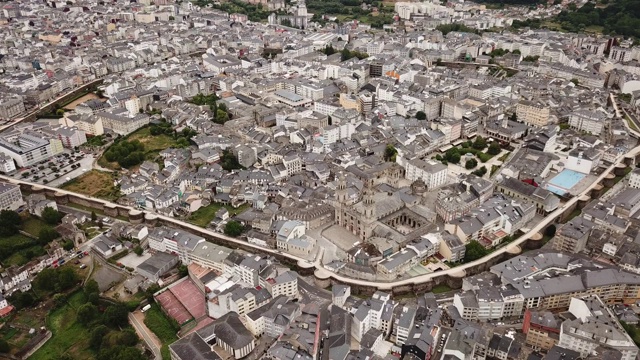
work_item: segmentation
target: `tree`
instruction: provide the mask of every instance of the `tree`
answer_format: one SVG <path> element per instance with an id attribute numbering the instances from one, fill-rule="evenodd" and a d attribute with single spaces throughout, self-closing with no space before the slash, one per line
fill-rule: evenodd
<path id="1" fill-rule="evenodd" d="M 215 113 L 214 122 L 219 124 L 223 124 L 229 120 L 229 116 L 227 112 L 219 108 L 218 108 L 216 112 Z"/>
<path id="2" fill-rule="evenodd" d="M 0 237 L 8 237 L 17 234 L 19 230 L 19 226 L 22 224 L 22 220 L 17 212 L 9 210 L 2 210 L 0 213 Z"/>
<path id="3" fill-rule="evenodd" d="M 53 298 L 54 306 L 57 308 L 62 306 L 67 302 L 67 298 L 65 294 L 57 293 L 59 294 L 54 294 Z"/>
<path id="4" fill-rule="evenodd" d="M 39 273 L 37 275 L 34 281 L 34 286 L 38 289 L 42 290 L 49 291 L 53 290 L 56 282 L 57 282 L 57 275 L 53 269 L 49 268 L 45 268 Z"/>
<path id="5" fill-rule="evenodd" d="M 488 154 L 492 155 L 496 155 L 500 153 L 501 151 L 500 145 L 499 145 L 497 141 L 495 141 L 491 143 L 487 152 Z"/>
<path id="6" fill-rule="evenodd" d="M 473 172 L 473 174 L 480 177 L 484 176 L 487 172 L 488 171 L 486 167 L 487 166 L 483 166 Z"/>
<path id="7" fill-rule="evenodd" d="M 128 311 L 126 307 L 122 304 L 118 304 L 116 305 L 112 305 L 107 308 L 104 313 L 103 318 L 104 323 L 108 326 L 114 327 L 118 327 L 125 326 L 128 322 Z"/>
<path id="8" fill-rule="evenodd" d="M 97 313 L 97 307 L 90 303 L 85 303 L 78 308 L 77 313 L 77 321 L 81 324 L 86 326 L 90 324 L 94 320 Z"/>
<path id="9" fill-rule="evenodd" d="M 58 232 L 52 229 L 48 228 L 45 228 L 41 229 L 38 235 L 38 243 L 43 246 L 58 238 L 60 236 Z"/>
<path id="10" fill-rule="evenodd" d="M 95 293 L 99 293 L 99 286 L 96 280 L 92 279 L 89 279 L 85 284 L 83 289 L 85 293 L 86 294 Z"/>
<path id="11" fill-rule="evenodd" d="M 466 246 L 464 261 L 466 263 L 474 261 L 483 257 L 488 254 L 488 250 L 483 247 L 478 241 L 472 239 Z"/>
<path id="12" fill-rule="evenodd" d="M 10 349 L 10 347 L 7 341 L 3 339 L 0 339 L 0 353 L 9 353 Z"/>
<path id="13" fill-rule="evenodd" d="M 16 292 L 7 300 L 18 309 L 28 308 L 36 304 L 37 300 L 31 292 Z"/>
<path id="14" fill-rule="evenodd" d="M 465 168 L 469 170 L 475 168 L 477 165 L 477 160 L 473 159 L 470 159 L 465 162 Z"/>
<path id="15" fill-rule="evenodd" d="M 133 251 L 136 255 L 140 256 L 142 255 L 144 250 L 140 246 L 136 246 L 133 250 Z"/>
<path id="16" fill-rule="evenodd" d="M 57 109 L 56 111 L 56 115 L 62 117 L 64 115 L 65 111 L 64 109 Z"/>
<path id="17" fill-rule="evenodd" d="M 544 232 L 544 236 L 546 236 L 550 238 L 554 237 L 556 232 L 556 226 L 552 224 L 547 227 Z"/>
<path id="18" fill-rule="evenodd" d="M 228 236 L 235 237 L 239 236 L 244 230 L 244 227 L 239 222 L 235 221 L 228 221 L 224 228 L 224 234 Z"/>
<path id="19" fill-rule="evenodd" d="M 225 170 L 230 171 L 244 168 L 240 164 L 236 156 L 231 150 L 227 149 L 226 148 L 223 152 L 220 163 L 221 167 Z"/>
<path id="20" fill-rule="evenodd" d="M 93 212 L 92 210 L 91 215 L 91 221 L 95 223 L 97 219 L 97 216 L 94 210 Z"/>
<path id="21" fill-rule="evenodd" d="M 184 265 L 180 265 L 178 268 L 178 273 L 180 277 L 180 278 L 184 277 L 188 275 L 188 267 Z"/>
<path id="22" fill-rule="evenodd" d="M 57 283 L 61 290 L 67 290 L 71 288 L 77 284 L 80 279 L 74 269 L 70 267 L 64 267 L 59 269 L 57 273 L 58 275 L 57 279 Z"/>
<path id="23" fill-rule="evenodd" d="M 89 345 L 91 349 L 97 351 L 100 349 L 104 336 L 108 333 L 109 329 L 104 325 L 98 325 L 98 326 L 94 328 L 91 332 Z"/>
<path id="24" fill-rule="evenodd" d="M 416 119 L 419 120 L 426 120 L 427 118 L 426 113 L 422 111 L 418 111 L 416 114 Z"/>
<path id="25" fill-rule="evenodd" d="M 383 157 L 385 161 L 390 162 L 396 162 L 397 150 L 393 145 L 389 144 L 387 144 Z"/>
<path id="26" fill-rule="evenodd" d="M 73 249 L 74 248 L 74 244 L 73 241 L 69 240 L 66 240 L 63 244 L 62 246 L 64 250 L 69 251 Z"/>
<path id="27" fill-rule="evenodd" d="M 61 220 L 63 216 L 60 212 L 52 208 L 47 206 L 43 210 L 41 214 L 41 217 L 47 224 L 54 225 L 58 224 Z"/>
<path id="28" fill-rule="evenodd" d="M 575 78 L 574 78 L 570 80 L 573 84 L 577 86 L 578 84 L 579 86 L 579 80 Z"/>
<path id="29" fill-rule="evenodd" d="M 483 137 L 479 136 L 478 135 L 473 143 L 473 148 L 479 150 L 483 150 L 485 147 L 486 149 L 487 143 L 486 141 Z"/>

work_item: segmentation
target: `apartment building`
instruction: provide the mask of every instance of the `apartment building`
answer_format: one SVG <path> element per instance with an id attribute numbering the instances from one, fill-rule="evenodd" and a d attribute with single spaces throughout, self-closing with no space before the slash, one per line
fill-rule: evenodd
<path id="1" fill-rule="evenodd" d="M 429 190 L 437 188 L 447 183 L 448 168 L 441 163 L 433 160 L 429 160 L 427 161 L 419 159 L 413 159 L 411 160 L 401 160 L 401 165 L 403 165 L 405 169 L 405 178 L 413 182 L 419 179 L 423 181 L 426 186 Z"/>
<path id="2" fill-rule="evenodd" d="M 25 204 L 21 194 L 20 187 L 16 185 L 4 182 L 0 182 L 0 209 L 5 210 L 17 210 L 21 206 Z"/>
<path id="3" fill-rule="evenodd" d="M 578 216 L 561 226 L 556 232 L 555 236 L 552 241 L 553 249 L 570 253 L 578 253 L 584 250 L 590 233 L 595 225 L 594 223 L 580 216 Z"/>
<path id="4" fill-rule="evenodd" d="M 598 296 L 594 295 L 581 298 L 572 298 L 569 307 L 569 312 L 576 318 L 566 320 L 561 324 L 558 346 L 579 352 L 582 357 L 593 356 L 598 356 L 603 348 L 617 351 L 622 355 L 620 360 L 634 360 L 638 354 L 638 349 L 633 340 L 620 324 L 615 316 Z"/>
<path id="5" fill-rule="evenodd" d="M 516 113 L 518 120 L 532 126 L 539 127 L 546 126 L 549 122 L 550 114 L 550 110 L 548 106 L 540 101 L 532 101 L 522 100 L 517 104 L 516 109 Z"/>
<path id="6" fill-rule="evenodd" d="M 549 311 L 534 311 L 527 309 L 524 314 L 522 331 L 526 336 L 526 344 L 537 350 L 543 350 L 547 351 L 558 344 L 560 329 L 560 321 L 554 314 Z"/>
<path id="7" fill-rule="evenodd" d="M 12 97 L 4 97 L 0 98 L 0 119 L 5 120 L 9 120 L 15 118 L 26 111 L 24 103 L 24 98 L 20 96 L 14 96 Z"/>
<path id="8" fill-rule="evenodd" d="M 267 289 L 271 294 L 274 298 L 278 296 L 285 296 L 292 299 L 296 299 L 299 298 L 298 281 L 298 276 L 296 272 L 290 271 L 286 271 L 280 275 L 275 278 L 267 279 L 265 284 Z"/>
<path id="9" fill-rule="evenodd" d="M 585 132 L 594 135 L 600 135 L 603 129 L 606 122 L 606 115 L 601 112 L 585 110 L 579 110 L 570 114 L 569 119 L 569 126 L 573 129 Z"/>

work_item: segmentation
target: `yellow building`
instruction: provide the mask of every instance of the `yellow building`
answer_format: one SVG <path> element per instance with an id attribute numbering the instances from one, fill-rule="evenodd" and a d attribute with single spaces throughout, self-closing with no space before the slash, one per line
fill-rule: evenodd
<path id="1" fill-rule="evenodd" d="M 524 101 L 520 101 L 516 107 L 516 113 L 518 121 L 524 122 L 529 125 L 540 127 L 546 126 L 549 122 L 550 114 L 550 110 L 548 106 L 543 103 L 539 101 L 535 101 L 535 102 L 523 100 Z"/>

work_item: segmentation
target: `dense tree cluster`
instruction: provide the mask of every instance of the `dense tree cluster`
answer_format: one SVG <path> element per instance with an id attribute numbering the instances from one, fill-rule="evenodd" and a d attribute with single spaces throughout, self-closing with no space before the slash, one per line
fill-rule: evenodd
<path id="1" fill-rule="evenodd" d="M 123 140 L 112 145 L 104 154 L 106 160 L 110 162 L 117 162 L 122 168 L 128 168 L 142 163 L 145 159 L 145 147 L 140 141 L 136 140 L 129 141 Z"/>
<path id="2" fill-rule="evenodd" d="M 220 164 L 223 169 L 229 171 L 241 169 L 243 168 L 239 163 L 239 162 L 236 156 L 231 150 L 225 149 L 221 157 Z"/>
<path id="3" fill-rule="evenodd" d="M 359 59 L 363 59 L 368 57 L 369 55 L 365 53 L 357 51 L 351 51 L 345 48 L 341 52 L 341 61 L 345 61 L 351 59 L 355 57 Z"/>
<path id="4" fill-rule="evenodd" d="M 485 249 L 478 241 L 472 239 L 466 246 L 464 261 L 466 263 L 474 261 L 483 257 L 489 254 L 489 250 Z"/>
<path id="5" fill-rule="evenodd" d="M 64 216 L 62 213 L 57 210 L 47 206 L 42 210 L 41 217 L 43 221 L 50 225 L 58 225 Z"/>
<path id="6" fill-rule="evenodd" d="M 230 221 L 225 225 L 224 230 L 225 235 L 235 237 L 241 235 L 244 230 L 244 227 L 238 222 L 234 221 Z"/>
<path id="7" fill-rule="evenodd" d="M 617 35 L 622 35 L 630 37 L 640 38 L 640 0 L 619 0 L 611 3 L 604 7 L 596 7 L 594 2 L 589 2 L 580 8 L 574 11 L 562 11 L 555 19 L 563 28 L 569 31 L 576 32 L 583 30 L 589 26 L 602 26 L 604 34 Z"/>
<path id="8" fill-rule="evenodd" d="M 392 145 L 388 144 L 385 149 L 385 151 L 383 155 L 384 160 L 388 162 L 396 162 L 397 153 L 398 153 L 396 148 Z"/>
<path id="9" fill-rule="evenodd" d="M 479 30 L 472 28 L 460 23 L 453 23 L 449 24 L 445 24 L 439 25 L 435 29 L 441 32 L 445 35 L 449 33 L 450 32 L 461 32 L 474 33 L 478 34 Z"/>
<path id="10" fill-rule="evenodd" d="M 0 237 L 6 237 L 14 235 L 18 233 L 20 225 L 22 222 L 22 220 L 17 212 L 9 210 L 2 210 L 0 213 Z"/>

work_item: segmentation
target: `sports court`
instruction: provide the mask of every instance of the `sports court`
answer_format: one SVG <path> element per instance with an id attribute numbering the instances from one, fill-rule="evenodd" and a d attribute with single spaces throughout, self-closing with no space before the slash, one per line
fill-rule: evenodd
<path id="1" fill-rule="evenodd" d="M 174 296 L 188 312 L 192 316 L 196 319 L 199 319 L 207 314 L 206 310 L 205 297 L 196 286 L 191 279 L 187 278 L 186 279 L 169 288 L 169 290 Z"/>
<path id="2" fill-rule="evenodd" d="M 547 183 L 546 188 L 548 190 L 559 195 L 564 195 L 569 192 L 573 188 L 583 179 L 588 175 L 572 170 L 568 169 L 564 169 Z"/>
<path id="3" fill-rule="evenodd" d="M 156 301 L 160 303 L 160 304 L 167 314 L 177 321 L 180 325 L 192 319 L 192 317 L 182 304 L 175 296 L 171 291 L 165 291 L 160 294 L 156 296 Z"/>

